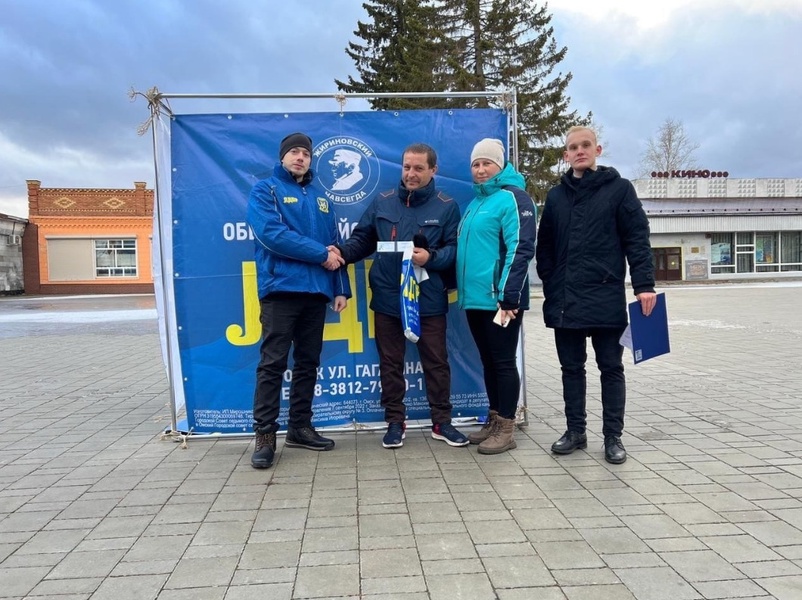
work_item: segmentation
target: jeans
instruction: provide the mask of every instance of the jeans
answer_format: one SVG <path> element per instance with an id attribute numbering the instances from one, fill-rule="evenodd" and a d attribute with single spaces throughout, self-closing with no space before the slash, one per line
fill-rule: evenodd
<path id="1" fill-rule="evenodd" d="M 283 376 L 287 366 L 290 349 L 293 348 L 293 364 L 289 398 L 289 427 L 296 428 L 312 425 L 312 405 L 320 358 L 327 305 L 326 299 L 323 295 L 295 294 L 290 297 L 272 299 L 268 296 L 261 300 L 261 322 L 263 330 L 263 338 L 260 348 L 260 361 L 257 367 L 253 414 L 255 431 L 261 434 L 275 432 L 278 428 L 277 420 L 279 415 Z"/>
<path id="2" fill-rule="evenodd" d="M 597 365 L 600 372 L 603 425 L 603 436 L 621 436 L 623 431 L 626 396 L 625 374 L 622 361 L 623 347 L 618 342 L 625 328 L 600 328 L 578 329 L 555 328 L 554 332 L 556 348 L 561 367 L 567 429 L 584 433 L 586 428 L 586 374 L 585 365 L 587 358 L 586 338 L 590 337 L 595 352 Z"/>
<path id="3" fill-rule="evenodd" d="M 404 403 L 406 392 L 406 380 L 404 376 L 406 345 L 401 318 L 374 312 L 375 338 L 380 364 L 381 404 L 384 409 L 386 423 L 403 423 L 406 418 L 406 407 Z M 446 335 L 447 319 L 445 315 L 421 317 L 421 334 L 417 344 L 423 370 L 427 397 L 429 403 L 432 423 L 451 423 L 452 405 L 450 399 L 451 374 L 446 345 Z"/>
<path id="4" fill-rule="evenodd" d="M 466 318 L 482 362 L 485 387 L 487 392 L 490 410 L 495 410 L 505 419 L 515 418 L 520 392 L 521 382 L 516 357 L 519 335 L 524 312 L 520 311 L 507 327 L 501 327 L 492 321 L 497 311 L 479 310 L 466 310 Z"/>

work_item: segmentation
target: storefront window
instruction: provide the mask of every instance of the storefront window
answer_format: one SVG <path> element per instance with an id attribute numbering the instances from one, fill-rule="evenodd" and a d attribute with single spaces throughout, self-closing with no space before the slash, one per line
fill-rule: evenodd
<path id="1" fill-rule="evenodd" d="M 733 233 L 716 233 L 711 235 L 711 273 L 718 273 L 734 272 L 733 254 L 732 250 L 733 246 Z"/>
<path id="2" fill-rule="evenodd" d="M 767 273 L 783 271 L 802 271 L 802 232 L 749 232 L 717 233 L 711 234 L 711 274 L 742 273 Z"/>
<path id="3" fill-rule="evenodd" d="M 757 272 L 774 272 L 778 271 L 778 256 L 776 252 L 778 244 L 778 234 L 775 232 L 761 232 L 756 234 L 755 241 L 755 261 L 757 264 Z"/>
<path id="4" fill-rule="evenodd" d="M 802 232 L 783 232 L 780 239 L 781 243 L 780 248 L 781 271 L 802 271 Z"/>

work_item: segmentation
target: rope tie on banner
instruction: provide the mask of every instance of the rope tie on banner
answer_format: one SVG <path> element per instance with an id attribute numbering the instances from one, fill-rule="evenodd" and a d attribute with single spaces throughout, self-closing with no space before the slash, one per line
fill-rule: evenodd
<path id="1" fill-rule="evenodd" d="M 501 101 L 505 111 L 509 112 L 513 108 L 514 102 L 514 96 L 513 92 L 509 91 L 504 91 L 501 97 Z"/>
<path id="2" fill-rule="evenodd" d="M 347 99 L 344 93 L 339 93 L 334 96 L 335 101 L 339 104 L 340 108 L 340 116 L 342 117 L 344 112 L 344 108 L 347 101 Z"/>
<path id="3" fill-rule="evenodd" d="M 162 109 L 169 115 L 173 114 L 168 102 L 162 99 L 161 94 L 156 85 L 145 92 L 139 92 L 132 87 L 129 91 L 128 95 L 131 101 L 135 101 L 137 96 L 143 97 L 148 103 L 150 114 L 149 118 L 147 119 L 137 127 L 137 134 L 141 136 L 145 134 L 149 129 L 154 121 L 160 116 Z"/>
<path id="4" fill-rule="evenodd" d="M 160 434 L 160 441 L 170 440 L 177 443 L 180 442 L 181 444 L 180 449 L 188 449 L 188 445 L 187 441 L 192 434 L 192 427 L 190 430 L 185 433 L 177 431 L 166 431 Z"/>

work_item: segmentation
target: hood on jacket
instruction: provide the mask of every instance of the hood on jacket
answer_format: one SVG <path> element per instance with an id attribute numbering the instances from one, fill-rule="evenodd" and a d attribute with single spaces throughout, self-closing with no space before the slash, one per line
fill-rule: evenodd
<path id="1" fill-rule="evenodd" d="M 477 197 L 487 197 L 497 192 L 507 186 L 514 186 L 525 190 L 525 178 L 508 162 L 502 170 L 494 176 L 485 182 L 480 184 L 474 183 L 473 186 L 474 192 Z"/>
<path id="2" fill-rule="evenodd" d="M 579 180 L 573 177 L 573 169 L 571 168 L 561 176 L 561 182 L 572 189 L 577 190 L 581 187 L 595 189 L 610 181 L 620 178 L 620 175 L 615 168 L 606 166 L 599 166 L 594 170 L 586 170 L 583 175 Z"/>

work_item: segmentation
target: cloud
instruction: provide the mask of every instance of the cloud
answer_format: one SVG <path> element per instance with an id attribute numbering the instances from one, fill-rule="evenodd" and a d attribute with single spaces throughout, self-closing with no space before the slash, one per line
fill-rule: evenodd
<path id="1" fill-rule="evenodd" d="M 165 0 L 144 3 L 138 0 L 54 2 L 46 0 L 4 3 L 0 32 L 0 79 L 15 84 L 3 86 L 0 119 L 0 212 L 24 216 L 27 212 L 25 179 L 40 179 L 44 187 L 131 187 L 136 179 L 154 184 L 150 136 L 138 137 L 136 129 L 148 116 L 147 106 L 141 98 L 132 104 L 126 93 L 132 88 L 143 91 L 155 85 L 167 93 L 231 93 L 336 92 L 334 78 L 347 76 L 354 68 L 344 49 L 364 11 L 359 3 L 337 0 L 318 5 L 259 3 L 248 0 Z M 233 110 L 298 110 L 298 100 L 232 103 L 177 101 L 183 112 L 225 112 Z"/>
<path id="2" fill-rule="evenodd" d="M 723 11 L 721 2 L 691 3 L 678 2 L 669 6 L 662 21 L 636 21 L 633 14 L 600 21 L 587 14 L 580 15 L 574 10 L 555 10 L 554 21 L 559 43 L 569 46 L 565 66 L 574 76 L 569 92 L 577 108 L 594 111 L 594 120 L 603 125 L 605 137 L 613 143 L 615 163 L 626 176 L 635 176 L 646 141 L 668 116 L 681 121 L 690 137 L 701 145 L 696 155 L 704 168 L 728 170 L 732 177 L 799 177 L 802 172 L 802 131 L 793 118 L 802 90 L 802 81 L 788 65 L 790 57 L 802 54 L 802 38 L 797 34 L 802 24 L 802 9 L 787 2 L 769 2 L 756 11 L 739 1 Z M 775 149 L 781 139 L 793 149 L 778 156 Z"/>
<path id="3" fill-rule="evenodd" d="M 113 0 L 29 0 L 4 3 L 0 29 L 0 77 L 4 83 L 0 98 L 0 213 L 27 216 L 26 179 L 41 179 L 43 187 L 94 187 L 131 188 L 135 180 L 154 184 L 150 136 L 137 136 L 136 129 L 149 115 L 142 98 L 132 103 L 126 94 L 131 87 L 142 92 L 155 85 L 164 93 L 335 93 L 335 81 L 356 71 L 345 51 L 359 20 L 367 19 L 360 1 L 346 0 L 298 3 L 269 3 L 246 0 Z M 731 1 L 665 0 L 657 4 L 633 0 L 550 0 L 557 42 L 569 48 L 567 59 L 557 70 L 574 73 L 568 92 L 579 112 L 593 111 L 614 164 L 626 175 L 635 176 L 643 145 L 667 116 L 681 120 L 692 138 L 700 143 L 699 158 L 705 167 L 726 170 L 736 177 L 798 177 L 802 172 L 802 130 L 796 117 L 802 85 L 794 60 L 802 53 L 802 4 L 796 0 Z M 223 101 L 175 100 L 170 104 L 180 112 L 336 110 L 332 100 L 280 100 Z M 366 107 L 365 102 L 351 100 L 348 107 Z"/>

